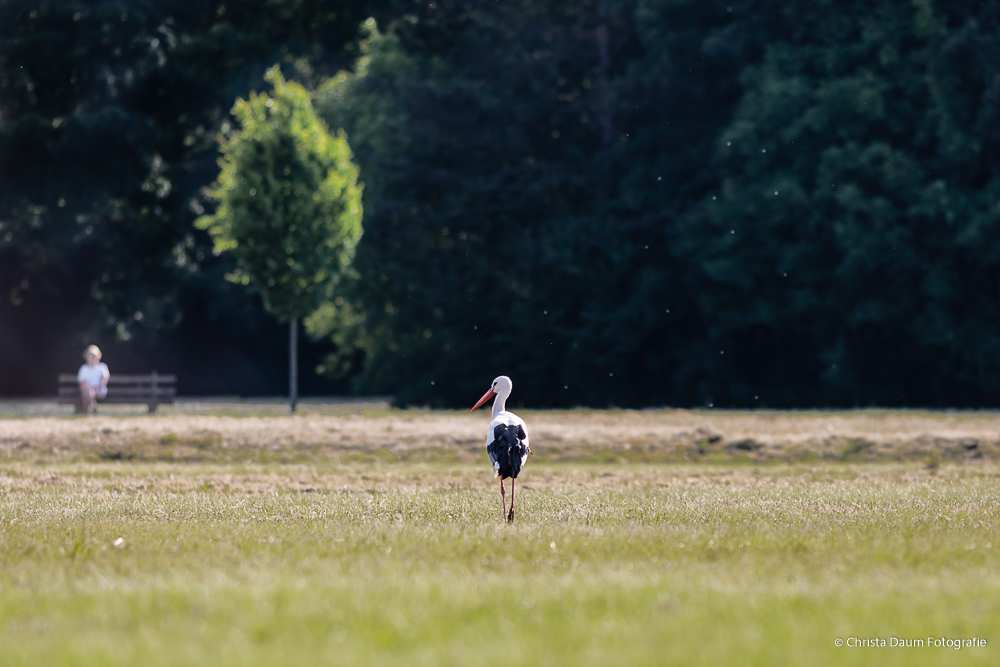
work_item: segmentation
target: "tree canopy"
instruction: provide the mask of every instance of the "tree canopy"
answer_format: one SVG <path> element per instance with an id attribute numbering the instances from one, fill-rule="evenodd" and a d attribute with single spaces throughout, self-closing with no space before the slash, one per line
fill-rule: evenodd
<path id="1" fill-rule="evenodd" d="M 232 111 L 239 127 L 221 141 L 221 173 L 207 194 L 217 205 L 216 211 L 197 220 L 197 226 L 210 232 L 217 252 L 231 251 L 237 258 L 237 266 L 229 279 L 250 286 L 262 295 L 264 307 L 282 320 L 305 317 L 334 298 L 333 289 L 350 265 L 361 230 L 362 206 L 357 167 L 352 163 L 350 150 L 343 132 L 333 138 L 314 112 L 308 93 L 301 85 L 286 81 L 277 67 L 272 67 L 264 77 L 273 87 L 272 94 L 251 94 L 249 100 L 238 99 Z"/>

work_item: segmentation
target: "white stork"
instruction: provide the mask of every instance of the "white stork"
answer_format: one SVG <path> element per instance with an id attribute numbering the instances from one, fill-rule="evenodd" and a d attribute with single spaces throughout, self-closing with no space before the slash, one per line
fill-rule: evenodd
<path id="1" fill-rule="evenodd" d="M 470 411 L 477 409 L 495 395 L 492 411 L 492 420 L 489 426 L 486 442 L 487 450 L 496 477 L 500 477 L 500 486 L 503 509 L 503 515 L 508 523 L 512 523 L 514 519 L 514 482 L 531 451 L 525 422 L 515 414 L 505 409 L 505 403 L 512 390 L 512 382 L 508 376 L 499 376 L 494 380 L 490 389 L 473 407 Z M 506 504 L 503 480 L 511 477 L 511 501 L 509 511 Z"/>

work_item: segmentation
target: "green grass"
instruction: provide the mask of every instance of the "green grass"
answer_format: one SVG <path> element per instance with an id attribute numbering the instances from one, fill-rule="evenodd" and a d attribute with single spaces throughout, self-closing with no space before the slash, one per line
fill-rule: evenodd
<path id="1" fill-rule="evenodd" d="M 1000 470 L 986 465 L 859 464 L 695 465 L 532 463 L 518 485 L 517 523 L 502 525 L 496 484 L 481 467 L 460 463 L 377 461 L 316 465 L 177 464 L 124 461 L 35 465 L 16 461 L 0 467 L 0 641 L 3 664 L 212 665 L 330 664 L 349 665 L 876 664 L 998 664 L 1000 644 Z M 919 637 L 986 637 L 987 648 L 852 649 L 833 645 L 836 637 Z"/>

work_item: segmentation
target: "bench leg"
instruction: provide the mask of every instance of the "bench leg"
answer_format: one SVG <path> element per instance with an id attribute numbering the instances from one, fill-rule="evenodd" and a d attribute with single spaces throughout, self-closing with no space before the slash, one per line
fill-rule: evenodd
<path id="1" fill-rule="evenodd" d="M 150 414 L 155 413 L 158 406 L 158 403 L 154 402 L 150 402 L 147 406 L 149 415 Z"/>

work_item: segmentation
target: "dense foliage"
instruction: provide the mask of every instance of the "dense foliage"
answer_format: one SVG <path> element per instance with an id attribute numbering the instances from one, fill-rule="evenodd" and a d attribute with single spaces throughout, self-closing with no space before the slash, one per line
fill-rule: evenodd
<path id="1" fill-rule="evenodd" d="M 769 44 L 762 61 L 742 73 L 744 92 L 733 119 L 717 143 L 719 187 L 691 216 L 684 229 L 683 252 L 697 262 L 703 282 L 697 293 L 710 341 L 731 351 L 721 375 L 730 379 L 726 398 L 746 403 L 757 390 L 782 393 L 782 403 L 994 403 L 998 391 L 1000 294 L 997 234 L 1000 221 L 1000 51 L 997 4 L 988 9 L 977 3 L 856 4 L 855 10 L 835 13 L 805 7 L 787 12 L 798 35 Z"/>
<path id="2" fill-rule="evenodd" d="M 361 231 L 362 206 L 357 168 L 351 161 L 351 153 L 343 134 L 333 138 L 314 112 L 308 92 L 298 83 L 287 82 L 275 66 L 264 75 L 274 91 L 238 100 L 232 111 L 239 127 L 222 141 L 221 174 L 207 194 L 216 205 L 216 211 L 197 220 L 195 225 L 210 232 L 217 252 L 232 252 L 237 258 L 236 270 L 229 276 L 232 281 L 247 285 L 261 294 L 265 308 L 282 320 L 306 317 L 334 298 L 335 285 L 349 268 Z"/>
<path id="3" fill-rule="evenodd" d="M 319 93 L 329 121 L 351 135 L 367 186 L 367 236 L 359 249 L 354 326 L 368 358 L 359 386 L 396 393 L 402 402 L 461 404 L 497 372 L 515 377 L 515 399 L 530 404 L 722 404 L 726 405 L 979 404 L 994 402 L 999 368 L 1000 272 L 995 237 L 1000 220 L 999 3 L 688 2 L 683 0 L 541 3 L 441 2 L 370 36 L 357 72 L 334 79 Z"/>
<path id="4" fill-rule="evenodd" d="M 287 373 L 286 330 L 263 311 L 259 298 L 223 279 L 235 267 L 232 257 L 213 255 L 211 239 L 192 224 L 204 211 L 203 189 L 218 176 L 218 134 L 229 129 L 234 100 L 264 86 L 263 73 L 276 63 L 304 82 L 329 76 L 352 62 L 359 24 L 389 4 L 380 0 L 243 0 L 234 3 L 223 0 L 127 0 L 49 1 L 0 0 L 0 344 L 7 372 L 0 376 L 0 394 L 54 394 L 56 374 L 77 368 L 84 343 L 100 343 L 113 372 L 178 372 L 181 393 L 280 393 Z M 330 390 L 311 374 L 303 378 L 305 391 Z M 307 347 L 303 358 L 314 365 L 323 350 Z"/>
<path id="5" fill-rule="evenodd" d="M 337 350 L 324 365 L 362 391 L 392 392 L 401 403 L 465 405 L 501 371 L 515 378 L 513 401 L 534 405 L 995 405 L 1000 385 L 1000 1 L 555 0 L 389 2 L 373 7 L 358 61 L 318 12 L 326 3 L 300 2 L 284 24 L 270 3 L 230 24 L 213 12 L 191 29 L 194 10 L 129 3 L 129 22 L 93 21 L 92 41 L 121 51 L 120 72 L 94 56 L 49 54 L 65 67 L 46 84 L 71 80 L 72 62 L 86 62 L 106 101 L 109 73 L 120 89 L 163 73 L 151 39 L 161 44 L 172 89 L 137 106 L 115 102 L 78 121 L 92 98 L 68 86 L 58 99 L 70 112 L 42 113 L 11 44 L 41 45 L 72 26 L 72 10 L 45 31 L 0 21 L 2 174 L 0 252 L 3 295 L 32 308 L 22 284 L 51 284 L 96 309 L 64 308 L 82 325 L 183 328 L 199 312 L 183 294 L 222 314 L 252 306 L 223 286 L 224 259 L 204 255 L 208 240 L 190 228 L 200 188 L 212 181 L 210 142 L 233 98 L 258 85 L 264 66 L 281 60 L 286 73 L 316 86 L 316 104 L 331 129 L 345 129 L 365 184 L 365 230 L 344 304 L 329 303 L 309 320 L 313 332 L 331 335 Z M 95 144 L 109 156 L 89 174 L 25 147 L 43 146 L 88 165 Z M 97 239 L 115 252 L 114 271 L 87 263 Z M 159 17 L 137 36 L 116 33 L 143 13 Z M 174 35 L 188 34 L 173 47 L 158 27 L 175 8 Z M 62 117 L 89 129 L 63 135 Z M 241 54 L 256 65 L 236 65 L 219 54 Z M 58 242 L 43 240 L 60 218 Z M 31 156 L 15 168 L 12 155 Z"/>

